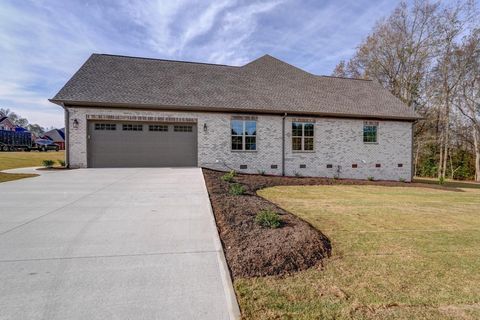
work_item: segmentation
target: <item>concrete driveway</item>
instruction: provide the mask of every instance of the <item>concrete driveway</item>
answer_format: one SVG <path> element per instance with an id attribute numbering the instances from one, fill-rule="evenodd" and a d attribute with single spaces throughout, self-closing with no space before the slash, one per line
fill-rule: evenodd
<path id="1" fill-rule="evenodd" d="M 238 310 L 212 214 L 201 170 L 197 168 L 174 169 L 163 168 L 135 169 L 82 169 L 65 171 L 47 172 L 41 176 L 0 184 L 0 319 L 227 319 L 238 316 Z"/>

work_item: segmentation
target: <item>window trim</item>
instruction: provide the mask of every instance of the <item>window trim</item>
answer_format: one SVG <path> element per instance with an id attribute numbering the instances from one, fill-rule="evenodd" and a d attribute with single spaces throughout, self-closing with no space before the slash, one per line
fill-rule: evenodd
<path id="1" fill-rule="evenodd" d="M 237 118 L 232 118 L 230 121 L 230 148 L 231 152 L 257 152 L 258 148 L 257 147 L 257 126 L 258 122 L 257 119 Z M 232 132 L 232 122 L 234 121 L 241 121 L 242 123 L 242 134 L 240 135 L 234 135 Z M 246 122 L 255 122 L 255 135 L 247 135 L 245 130 L 246 128 Z M 246 149 L 246 138 L 248 137 L 254 137 L 255 139 L 255 148 L 254 150 L 250 150 Z M 233 137 L 242 137 L 242 149 L 233 149 Z"/>
<path id="2" fill-rule="evenodd" d="M 98 122 L 94 123 L 94 131 L 116 131 L 116 123 L 101 123 Z"/>
<path id="3" fill-rule="evenodd" d="M 362 140 L 364 144 L 378 144 L 379 139 L 378 134 L 379 136 L 379 129 L 378 131 L 379 126 L 378 122 L 369 121 L 365 121 L 367 122 L 364 122 L 362 130 Z M 375 141 L 365 141 L 365 128 L 368 127 L 375 127 Z"/>
<path id="4" fill-rule="evenodd" d="M 143 123 L 137 124 L 139 123 L 122 123 L 122 129 L 121 131 L 141 132 L 143 132 Z M 129 127 L 130 126 L 132 127 Z M 135 128 L 137 129 L 134 129 Z"/>
<path id="5" fill-rule="evenodd" d="M 173 127 L 173 132 L 177 132 L 188 133 L 194 132 L 193 129 L 193 125 L 181 124 L 175 124 Z"/>
<path id="6" fill-rule="evenodd" d="M 166 124 L 149 124 L 148 127 L 148 131 L 151 132 L 168 132 L 169 130 L 169 126 Z"/>
<path id="7" fill-rule="evenodd" d="M 292 153 L 314 153 L 316 152 L 315 141 L 315 122 L 297 121 L 292 121 L 291 124 L 292 124 L 291 129 L 291 147 Z M 313 143 L 313 149 L 311 150 L 305 150 L 305 124 L 311 124 L 313 127 L 313 135 L 311 136 L 307 136 L 308 139 L 312 139 Z M 293 131 L 293 125 L 295 124 L 301 124 L 302 126 L 302 135 L 300 136 L 294 136 Z M 294 150 L 293 145 L 293 139 L 295 138 L 301 138 L 301 150 Z"/>

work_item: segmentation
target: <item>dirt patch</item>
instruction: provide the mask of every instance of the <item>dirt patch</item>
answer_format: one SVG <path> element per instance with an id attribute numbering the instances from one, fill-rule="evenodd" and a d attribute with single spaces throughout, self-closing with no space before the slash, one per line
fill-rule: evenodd
<path id="1" fill-rule="evenodd" d="M 225 173 L 204 169 L 204 174 L 219 232 L 224 248 L 227 261 L 233 277 L 248 277 L 274 275 L 283 275 L 306 269 L 321 264 L 322 259 L 330 255 L 331 247 L 329 239 L 306 222 L 260 197 L 256 195 L 256 190 L 267 185 L 276 185 L 268 183 L 268 177 L 261 177 L 261 181 L 257 181 L 258 176 L 248 175 L 238 175 L 234 178 L 235 182 L 243 184 L 247 191 L 245 195 L 233 196 L 228 193 L 230 183 L 220 180 L 220 177 Z M 282 221 L 281 227 L 274 229 L 264 228 L 255 223 L 255 216 L 261 209 L 271 209 L 280 214 Z"/>

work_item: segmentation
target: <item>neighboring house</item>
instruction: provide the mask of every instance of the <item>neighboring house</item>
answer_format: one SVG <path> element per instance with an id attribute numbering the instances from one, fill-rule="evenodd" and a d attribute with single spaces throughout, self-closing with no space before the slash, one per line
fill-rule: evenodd
<path id="1" fill-rule="evenodd" d="M 93 54 L 51 101 L 64 107 L 66 120 L 67 161 L 71 167 L 157 167 L 196 166 L 255 173 L 351 178 L 400 179 L 411 180 L 412 168 L 412 126 L 418 115 L 376 82 L 314 75 L 267 55 L 240 67 L 221 65 L 97 54 Z"/>
<path id="2" fill-rule="evenodd" d="M 2 113 L 0 111 L 0 130 L 15 131 L 16 126 L 15 125 L 9 118 Z"/>
<path id="3" fill-rule="evenodd" d="M 44 137 L 52 141 L 59 146 L 60 150 L 64 150 L 65 148 L 65 141 L 64 128 L 62 129 L 53 129 L 45 133 L 44 132 Z"/>

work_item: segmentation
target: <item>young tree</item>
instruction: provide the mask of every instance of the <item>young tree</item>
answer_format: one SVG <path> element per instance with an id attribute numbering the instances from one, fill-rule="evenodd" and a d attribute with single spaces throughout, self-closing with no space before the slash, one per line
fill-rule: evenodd
<path id="1" fill-rule="evenodd" d="M 353 58 L 348 63 L 346 69 L 347 76 L 375 79 L 409 106 L 414 106 L 419 100 L 422 82 L 435 53 L 433 49 L 438 41 L 436 34 L 438 3 L 416 0 L 410 10 L 404 1 L 395 9 L 391 16 L 377 23 L 372 32 L 363 43 L 362 42 Z M 345 69 L 345 62 L 340 62 L 337 68 Z"/>
<path id="2" fill-rule="evenodd" d="M 475 180 L 480 182 L 480 29 L 474 29 L 466 39 L 459 53 L 464 63 L 464 68 L 463 76 L 460 82 L 460 93 L 455 101 L 455 105 L 458 109 L 468 120 L 471 125 L 470 127 L 471 135 L 473 142 L 473 148 L 475 156 Z"/>
<path id="3" fill-rule="evenodd" d="M 431 176 L 445 177 L 448 171 L 451 175 L 462 170 L 466 172 L 467 165 L 459 169 L 454 168 L 453 162 L 472 158 L 456 156 L 465 151 L 465 141 L 454 136 L 465 132 L 465 126 L 475 126 L 468 123 L 459 115 L 454 103 L 459 103 L 459 95 L 464 96 L 463 88 L 469 88 L 470 105 L 468 109 L 465 97 L 461 109 L 472 117 L 471 107 L 479 105 L 472 102 L 472 92 L 478 88 L 478 83 L 471 84 L 474 77 L 470 62 L 466 60 L 461 39 L 478 25 L 479 21 L 474 0 L 460 0 L 452 4 L 446 4 L 424 0 L 414 0 L 410 6 L 403 1 L 389 17 L 378 22 L 368 37 L 361 43 L 353 57 L 348 62 L 341 61 L 334 70 L 334 75 L 374 79 L 378 81 L 393 94 L 409 106 L 414 108 L 425 118 L 415 123 L 414 142 L 414 171 Z M 479 136 L 475 134 L 472 144 L 479 140 Z M 469 86 L 463 84 L 468 74 Z M 450 147 L 462 150 L 453 150 L 455 158 L 451 152 Z"/>
<path id="4" fill-rule="evenodd" d="M 468 1 L 464 3 L 459 2 L 449 7 L 444 8 L 439 15 L 437 31 L 440 37 L 440 42 L 437 48 L 438 55 L 436 61 L 432 81 L 436 87 L 436 98 L 438 103 L 441 107 L 439 115 L 442 130 L 440 136 L 439 142 L 440 150 L 438 172 L 438 177 L 445 178 L 446 174 L 449 149 L 451 125 L 450 119 L 452 106 L 452 103 L 459 91 L 461 81 L 469 67 L 469 61 L 463 58 L 461 50 L 459 46 L 459 39 L 466 31 L 475 17 L 475 10 L 473 2 Z"/>

